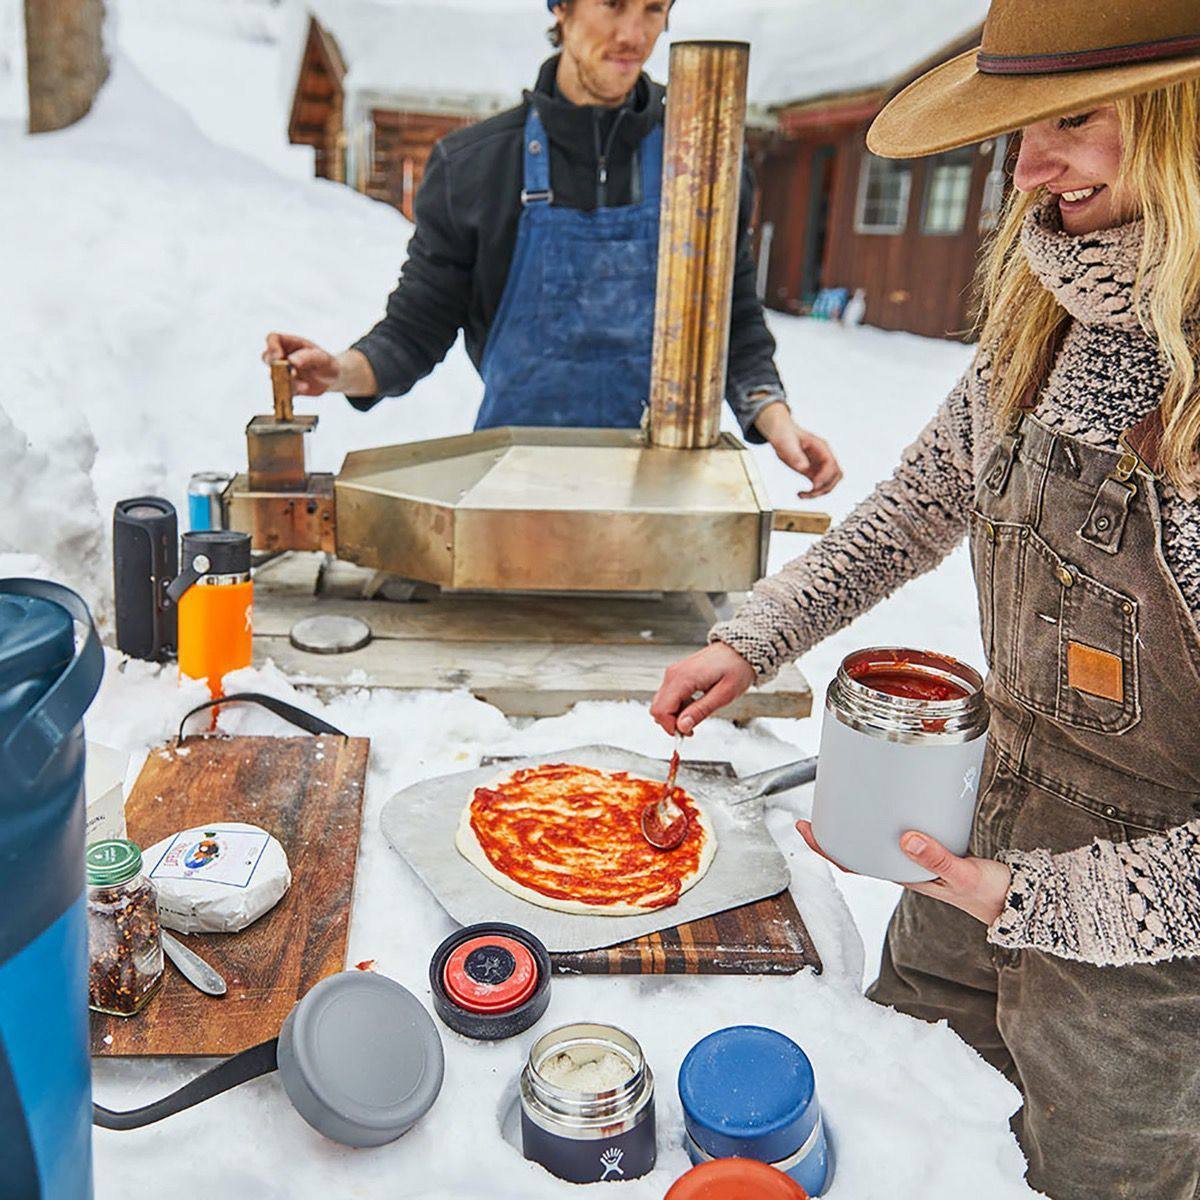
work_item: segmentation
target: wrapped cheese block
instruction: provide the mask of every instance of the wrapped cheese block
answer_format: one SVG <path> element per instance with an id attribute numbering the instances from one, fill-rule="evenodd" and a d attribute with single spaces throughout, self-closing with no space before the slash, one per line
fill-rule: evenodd
<path id="1" fill-rule="evenodd" d="M 292 880 L 284 848 L 271 834 L 255 825 L 238 822 L 218 822 L 211 825 L 194 827 L 161 840 L 145 852 L 144 859 L 157 892 L 161 925 L 180 932 L 235 932 L 243 929 L 270 910 L 283 897 Z"/>

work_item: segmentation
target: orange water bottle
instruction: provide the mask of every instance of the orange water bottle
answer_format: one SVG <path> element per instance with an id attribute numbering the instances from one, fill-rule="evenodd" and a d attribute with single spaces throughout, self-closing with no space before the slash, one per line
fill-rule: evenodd
<path id="1" fill-rule="evenodd" d="M 168 588 L 168 594 L 178 607 L 178 657 L 181 676 L 207 680 L 212 698 L 221 698 L 224 674 L 252 664 L 252 624 L 251 535 L 232 531 L 196 531 L 183 534 L 179 575 Z"/>

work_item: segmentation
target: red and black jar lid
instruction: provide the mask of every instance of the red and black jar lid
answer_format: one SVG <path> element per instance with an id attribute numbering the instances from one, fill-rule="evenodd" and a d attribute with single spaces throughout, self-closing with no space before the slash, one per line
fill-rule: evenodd
<path id="1" fill-rule="evenodd" d="M 483 923 L 462 928 L 443 941 L 434 954 L 430 964 L 430 979 L 435 1011 L 450 1028 L 466 1036 L 482 1040 L 499 1040 L 519 1034 L 532 1026 L 544 1013 L 549 1003 L 551 964 L 547 949 L 531 932 L 503 923 Z"/>

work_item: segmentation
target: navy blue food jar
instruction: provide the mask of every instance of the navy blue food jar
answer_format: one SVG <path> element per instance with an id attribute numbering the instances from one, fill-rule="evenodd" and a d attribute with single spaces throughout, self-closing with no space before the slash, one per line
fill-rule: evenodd
<path id="1" fill-rule="evenodd" d="M 611 1025 L 576 1022 L 551 1031 L 535 1041 L 520 1079 L 522 1145 L 525 1158 L 537 1162 L 553 1174 L 572 1183 L 619 1182 L 638 1178 L 654 1170 L 657 1155 L 653 1075 L 635 1038 Z"/>
<path id="2" fill-rule="evenodd" d="M 802 1049 L 782 1033 L 760 1026 L 734 1026 L 714 1032 L 692 1047 L 680 1068 L 678 1086 L 684 1112 L 687 1150 L 693 1164 L 726 1157 L 741 1157 L 768 1163 L 792 1178 L 812 1197 L 820 1197 L 831 1182 L 832 1168 L 812 1066 Z"/>

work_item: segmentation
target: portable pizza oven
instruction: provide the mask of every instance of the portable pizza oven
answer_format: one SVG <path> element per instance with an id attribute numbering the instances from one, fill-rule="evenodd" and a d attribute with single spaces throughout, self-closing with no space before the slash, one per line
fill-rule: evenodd
<path id="1" fill-rule="evenodd" d="M 823 533 L 829 518 L 816 512 L 775 512 L 747 447 L 718 428 L 724 392 L 743 147 L 749 46 L 739 42 L 679 42 L 671 47 L 652 378 L 646 430 L 506 428 L 350 453 L 337 477 L 307 472 L 304 445 L 317 419 L 293 415 L 286 363 L 274 364 L 275 414 L 254 418 L 247 429 L 249 472 L 233 479 L 223 501 L 230 527 L 252 532 L 255 550 L 327 550 L 356 565 L 457 589 L 608 592 L 744 591 L 765 573 L 772 529 Z"/>

